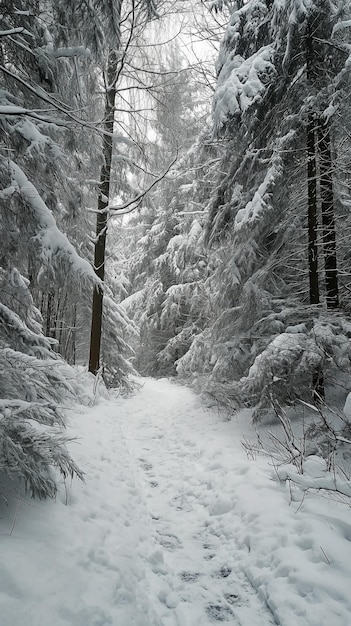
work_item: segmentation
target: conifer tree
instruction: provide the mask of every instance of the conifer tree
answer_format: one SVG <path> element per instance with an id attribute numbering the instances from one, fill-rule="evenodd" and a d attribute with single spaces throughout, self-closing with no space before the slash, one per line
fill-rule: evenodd
<path id="1" fill-rule="evenodd" d="M 331 149 L 331 114 L 337 99 L 342 99 L 339 77 L 346 59 L 336 26 L 348 17 L 335 10 L 331 3 L 264 3 L 253 0 L 235 7 L 221 49 L 217 66 L 218 80 L 214 100 L 214 120 L 216 133 L 228 143 L 210 206 L 207 227 L 207 241 L 216 264 L 210 283 L 214 296 L 212 320 L 179 365 L 186 371 L 210 375 L 215 393 L 225 401 L 253 402 L 262 407 L 271 405 L 272 401 L 289 402 L 298 396 L 311 399 L 314 372 L 331 358 L 340 363 L 340 344 L 348 345 L 348 324 L 322 315 L 316 307 L 320 301 L 331 311 L 338 303 L 338 296 Z M 317 267 L 317 255 L 321 251 L 325 266 L 324 281 L 321 280 L 321 262 Z M 329 51 L 334 46 L 338 52 L 330 63 Z M 312 307 L 308 306 L 309 291 Z"/>
<path id="2" fill-rule="evenodd" d="M 93 286 L 97 280 L 90 264 L 80 256 L 64 234 L 59 230 L 54 215 L 59 215 L 60 203 L 56 197 L 60 192 L 60 180 L 64 162 L 64 156 L 59 144 L 61 134 L 76 116 L 60 98 L 59 70 L 67 60 L 86 53 L 85 49 L 57 49 L 50 31 L 51 21 L 50 11 L 39 13 L 38 7 L 32 6 L 30 10 L 21 1 L 15 6 L 9 2 L 2 6 L 4 29 L 1 33 L 0 70 L 3 80 L 0 92 L 0 121 L 2 133 L 0 153 L 0 196 L 2 217 L 1 230 L 2 245 L 0 271 L 0 361 L 1 379 L 0 422 L 1 470 L 11 478 L 20 478 L 33 496 L 43 497 L 56 495 L 56 479 L 51 468 L 57 468 L 63 477 L 82 474 L 68 454 L 62 432 L 63 421 L 60 406 L 77 395 L 73 374 L 53 350 L 55 341 L 43 335 L 41 316 L 32 296 L 39 284 L 44 292 L 50 283 L 64 284 L 68 277 L 77 290 L 80 285 Z"/>
<path id="3" fill-rule="evenodd" d="M 91 178 L 95 181 L 89 203 L 92 208 L 96 202 L 95 212 L 96 216 L 95 232 L 92 238 L 95 270 L 100 280 L 93 292 L 92 304 L 90 341 L 86 336 L 85 340 L 89 347 L 89 370 L 95 374 L 102 368 L 105 380 L 120 385 L 126 383 L 128 374 L 132 371 L 126 359 L 130 351 L 125 339 L 128 333 L 133 333 L 133 325 L 129 323 L 125 314 L 115 301 L 105 272 L 106 258 L 107 233 L 112 213 L 109 209 L 115 196 L 122 200 L 125 196 L 126 188 L 123 164 L 130 160 L 120 146 L 133 146 L 133 142 L 118 122 L 116 111 L 119 107 L 117 100 L 118 89 L 122 89 L 122 94 L 129 88 L 126 79 L 127 68 L 132 54 L 130 48 L 132 43 L 145 26 L 145 19 L 151 9 L 147 1 L 137 7 L 131 2 L 100 3 L 102 2 L 80 3 L 74 6 L 65 0 L 60 0 L 56 6 L 59 22 L 69 21 L 73 30 L 62 29 L 61 36 L 62 42 L 67 46 L 72 45 L 71 36 L 79 37 L 79 44 L 89 48 L 91 52 L 89 71 L 91 77 L 90 84 L 95 76 L 95 92 L 101 108 L 95 114 L 95 154 L 99 156 L 99 165 L 95 170 Z M 90 109 L 89 94 L 86 86 L 83 96 L 83 112 Z M 124 117 L 127 112 L 128 106 L 122 96 L 121 112 Z M 103 361 L 100 360 L 103 345 Z M 93 121 L 88 117 L 91 128 Z"/>
<path id="4" fill-rule="evenodd" d="M 163 72 L 169 77 L 157 106 L 154 124 L 155 134 L 149 167 L 155 170 L 166 153 L 169 159 L 178 151 L 178 160 L 170 176 L 164 179 L 143 204 L 140 214 L 131 221 L 136 236 L 128 246 L 130 263 L 128 297 L 124 303 L 140 330 L 140 338 L 135 347 L 136 353 L 135 365 L 140 372 L 151 375 L 175 375 L 177 361 L 186 353 L 193 339 L 203 328 L 207 305 L 204 288 L 204 283 L 207 273 L 205 254 L 200 242 L 203 226 L 205 200 L 210 184 L 212 170 L 216 161 L 217 152 L 208 130 L 204 130 L 204 121 L 207 116 L 206 106 L 202 104 L 205 95 L 196 75 L 184 66 L 174 44 L 169 54 L 165 54 L 163 60 Z M 188 96 L 194 92 L 194 85 L 198 92 L 198 101 Z M 200 132 L 201 139 L 195 139 Z"/>

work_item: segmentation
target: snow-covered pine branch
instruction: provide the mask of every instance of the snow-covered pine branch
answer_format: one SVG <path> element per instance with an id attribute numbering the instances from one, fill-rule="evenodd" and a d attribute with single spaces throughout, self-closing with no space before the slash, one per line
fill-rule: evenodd
<path id="1" fill-rule="evenodd" d="M 40 280 L 40 275 L 46 272 L 55 275 L 55 269 L 61 264 L 72 277 L 77 276 L 94 284 L 101 284 L 89 262 L 79 256 L 67 237 L 58 228 L 55 219 L 33 184 L 29 180 L 21 168 L 13 161 L 2 157 L 1 162 L 3 169 L 8 170 L 12 187 L 17 191 L 31 212 L 32 218 L 34 222 L 36 232 L 34 239 L 39 249 L 39 254 L 42 265 L 38 277 Z"/>

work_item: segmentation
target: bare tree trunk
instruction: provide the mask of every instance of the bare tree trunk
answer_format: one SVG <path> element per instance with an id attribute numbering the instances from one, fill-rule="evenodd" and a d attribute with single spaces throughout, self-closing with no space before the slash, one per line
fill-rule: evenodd
<path id="1" fill-rule="evenodd" d="M 309 278 L 309 282 L 310 304 L 319 304 L 320 299 L 319 292 L 318 261 L 317 238 L 318 221 L 317 216 L 317 189 L 316 166 L 316 152 L 315 129 L 315 122 L 311 114 L 309 121 L 307 131 L 307 176 L 308 198 L 308 256 Z"/>
<path id="2" fill-rule="evenodd" d="M 107 208 L 109 203 L 110 185 L 113 144 L 114 111 L 116 92 L 117 66 L 117 56 L 115 50 L 109 54 L 107 71 L 105 77 L 106 86 L 105 99 L 104 132 L 102 151 L 103 159 L 103 163 L 101 168 L 96 229 L 96 238 L 94 254 L 94 266 L 97 276 L 104 282 L 105 270 L 105 253 L 108 218 L 108 212 Z M 103 291 L 101 287 L 95 287 L 93 295 L 91 331 L 89 365 L 89 371 L 96 375 L 100 366 L 100 356 L 103 308 Z"/>
<path id="3" fill-rule="evenodd" d="M 77 306 L 75 303 L 74 306 L 73 318 L 72 335 L 72 358 L 71 360 L 72 364 L 76 364 L 76 346 L 77 326 Z"/>
<path id="4" fill-rule="evenodd" d="M 307 152 L 308 158 L 307 162 L 308 192 L 308 254 L 310 304 L 319 304 L 320 300 L 319 291 L 318 260 L 317 238 L 318 222 L 317 209 L 318 211 L 317 193 L 316 140 L 315 121 L 312 115 L 310 115 L 307 131 Z M 325 396 L 323 372 L 321 368 L 317 368 L 312 375 L 313 400 L 318 401 Z"/>
<path id="5" fill-rule="evenodd" d="M 316 127 L 315 116 L 310 111 L 308 119 L 306 144 L 307 142 L 307 180 L 308 202 L 308 254 L 309 284 L 310 304 L 319 304 L 320 299 L 319 290 L 318 261 L 317 236 L 318 224 L 317 209 L 318 211 L 317 196 L 317 157 L 316 134 Z M 307 21 L 306 39 L 305 43 L 306 57 L 306 74 L 309 85 L 313 87 L 316 79 L 316 73 L 312 23 L 314 18 L 310 15 Z"/>
<path id="6" fill-rule="evenodd" d="M 46 319 L 46 335 L 49 337 L 55 338 L 54 314 L 54 303 L 55 297 L 53 293 L 52 292 L 48 292 L 47 296 Z"/>
<path id="7" fill-rule="evenodd" d="M 322 226 L 322 237 L 325 273 L 326 297 L 327 309 L 336 309 L 339 305 L 338 282 L 335 225 L 332 168 L 331 145 L 329 127 L 320 123 L 318 131 L 319 164 L 320 168 L 320 184 L 321 204 Z"/>
<path id="8" fill-rule="evenodd" d="M 308 257 L 309 279 L 309 288 L 310 304 L 319 304 L 320 300 L 318 266 L 318 248 L 317 244 L 318 228 L 317 173 L 317 152 L 316 137 L 317 133 L 316 124 L 316 117 L 311 111 L 309 115 L 307 129 L 307 177 L 308 199 Z M 312 26 L 313 16 L 309 16 L 307 21 L 306 44 L 306 64 L 307 80 L 310 86 L 314 87 L 316 83 L 317 75 Z M 312 372 L 312 396 L 315 402 L 319 402 L 325 395 L 323 369 L 319 367 Z"/>

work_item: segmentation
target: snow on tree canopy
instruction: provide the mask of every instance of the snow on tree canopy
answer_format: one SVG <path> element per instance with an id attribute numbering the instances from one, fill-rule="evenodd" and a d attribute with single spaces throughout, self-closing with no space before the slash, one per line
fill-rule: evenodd
<path id="1" fill-rule="evenodd" d="M 265 88 L 266 80 L 269 74 L 275 71 L 272 61 L 273 55 L 273 50 L 272 46 L 265 46 L 255 54 L 246 60 L 236 54 L 234 57 L 229 56 L 224 63 L 218 77 L 217 87 L 214 98 L 214 119 L 215 125 L 218 129 L 227 121 L 229 117 L 244 112 L 255 103 L 259 101 L 261 95 Z"/>
<path id="2" fill-rule="evenodd" d="M 37 228 L 37 233 L 35 240 L 39 243 L 40 249 L 40 258 L 42 262 L 42 266 L 37 279 L 52 264 L 57 266 L 57 258 L 67 264 L 70 270 L 77 273 L 80 277 L 92 281 L 99 282 L 92 267 L 89 263 L 78 255 L 75 249 L 64 234 L 58 229 L 54 217 L 34 186 L 28 179 L 21 168 L 14 161 L 9 160 L 8 165 L 11 177 L 11 187 L 16 189 L 32 212 Z"/>
<path id="3" fill-rule="evenodd" d="M 268 170 L 262 183 L 258 188 L 254 195 L 252 200 L 248 202 L 245 208 L 239 210 L 235 218 L 235 229 L 237 230 L 245 224 L 249 224 L 254 221 L 260 218 L 262 211 L 264 211 L 267 206 L 267 202 L 269 199 L 277 179 L 281 175 L 282 171 L 281 160 L 279 156 L 273 160 L 273 165 Z"/>
<path id="4" fill-rule="evenodd" d="M 267 13 L 267 8 L 264 3 L 255 0 L 245 3 L 239 10 L 233 12 L 221 47 L 217 63 L 217 69 L 218 75 L 213 108 L 215 129 L 219 130 L 227 122 L 229 118 L 245 112 L 254 104 L 259 102 L 269 78 L 275 71 L 273 56 L 274 56 L 275 46 L 273 42 L 264 46 L 259 45 L 260 25 L 262 19 Z M 242 41 L 249 42 L 252 38 L 253 44 L 243 49 Z"/>

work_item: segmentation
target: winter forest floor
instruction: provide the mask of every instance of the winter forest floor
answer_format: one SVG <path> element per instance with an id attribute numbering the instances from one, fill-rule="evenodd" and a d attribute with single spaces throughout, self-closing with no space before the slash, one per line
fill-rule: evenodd
<path id="1" fill-rule="evenodd" d="M 301 501 L 301 494 L 279 480 L 268 458 L 248 459 L 241 443 L 244 437 L 253 437 L 245 410 L 229 422 L 219 414 L 203 407 L 192 391 L 166 380 L 143 379 L 141 388 L 129 398 L 116 397 L 100 398 L 93 407 L 71 411 L 69 433 L 80 438 L 70 445 L 73 456 L 85 473 L 87 482 L 62 487 L 56 502 L 39 502 L 9 494 L 8 505 L 1 503 L 0 626 L 209 626 L 221 622 L 239 626 L 351 626 L 351 519 L 349 506 L 311 493 Z"/>

